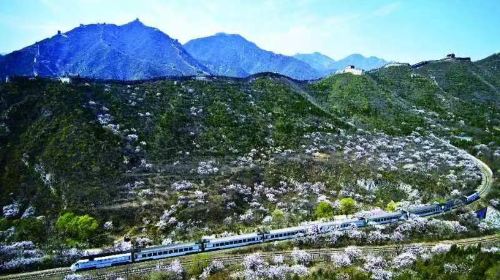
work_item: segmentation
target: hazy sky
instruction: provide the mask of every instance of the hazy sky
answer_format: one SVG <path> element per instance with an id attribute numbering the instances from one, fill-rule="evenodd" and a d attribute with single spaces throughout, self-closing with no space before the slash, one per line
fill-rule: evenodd
<path id="1" fill-rule="evenodd" d="M 234 0 L 219 0 L 203 1 L 185 0 L 181 1 L 153 0 L 132 1 L 118 0 L 0 0 L 0 53 L 10 52 L 55 34 L 58 30 L 67 31 L 79 25 L 100 22 L 122 24 L 138 18 L 147 25 L 154 26 L 184 43 L 190 39 L 211 35 L 217 32 L 238 33 L 265 49 L 289 55 L 308 52 L 318 51 L 337 59 L 353 53 L 378 56 L 390 60 L 412 62 L 443 57 L 446 53 L 453 52 L 460 56 L 470 56 L 476 60 L 500 51 L 500 0 L 404 0 L 398 1 L 376 0 L 351 1 L 347 0 L 277 0 L 273 1 L 255 0 L 240 1 Z"/>

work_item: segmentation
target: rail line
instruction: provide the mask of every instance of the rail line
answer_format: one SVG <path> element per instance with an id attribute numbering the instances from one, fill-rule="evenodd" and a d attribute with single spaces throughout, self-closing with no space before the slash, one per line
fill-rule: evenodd
<path id="1" fill-rule="evenodd" d="M 431 248 L 438 243 L 453 244 L 461 247 L 480 244 L 485 245 L 498 245 L 500 242 L 500 234 L 456 240 L 447 240 L 432 242 L 384 245 L 372 246 L 357 246 L 364 253 L 371 253 L 391 255 L 397 254 L 404 249 L 419 246 L 426 248 Z M 94 280 L 104 280 L 143 274 L 165 269 L 172 259 L 162 259 L 164 260 L 149 261 L 116 267 L 107 268 L 79 273 Z M 227 266 L 241 263 L 249 253 L 239 253 L 237 249 L 207 253 L 207 261 L 201 261 L 193 260 L 193 255 L 184 256 L 178 258 L 181 263 L 185 268 L 194 265 L 206 266 L 208 261 L 217 260 L 223 262 Z M 63 279 L 64 276 L 73 273 L 68 269 L 64 268 L 62 269 L 55 269 L 0 277 L 0 279 L 23 280 L 28 280 L 59 279 Z M 344 251 L 344 248 L 321 248 L 319 249 L 304 249 L 311 255 L 313 262 L 320 262 L 329 261 L 331 254 Z M 282 250 L 284 251 L 259 252 L 263 257 L 268 258 L 278 255 L 283 255 L 285 259 L 291 259 L 292 250 Z"/>

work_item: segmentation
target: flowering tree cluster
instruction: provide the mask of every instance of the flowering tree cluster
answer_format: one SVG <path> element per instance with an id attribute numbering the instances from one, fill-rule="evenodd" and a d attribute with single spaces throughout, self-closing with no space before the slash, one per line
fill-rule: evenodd
<path id="1" fill-rule="evenodd" d="M 7 245 L 0 245 L 0 271 L 7 271 L 11 270 L 24 269 L 40 264 L 44 261 L 45 257 L 42 251 L 36 248 L 35 244 L 31 241 L 20 241 L 22 242 L 17 242 Z"/>
<path id="2" fill-rule="evenodd" d="M 224 269 L 224 265 L 221 261 L 215 260 L 208 265 L 208 266 L 203 269 L 202 273 L 199 277 L 199 279 L 206 280 L 210 275 L 223 269 Z"/>
<path id="3" fill-rule="evenodd" d="M 296 263 L 292 265 L 288 265 L 284 263 L 282 257 L 274 258 L 271 264 L 265 261 L 263 257 L 260 254 L 256 253 L 245 257 L 243 264 L 244 270 L 236 272 L 232 277 L 239 279 L 252 280 L 263 279 L 284 280 L 295 275 L 301 277 L 306 276 L 309 272 L 308 268 L 303 264 Z M 300 255 L 299 260 L 304 262 L 304 257 L 307 259 L 304 254 L 306 252 L 298 252 L 301 250 L 296 250 L 296 255 Z"/>

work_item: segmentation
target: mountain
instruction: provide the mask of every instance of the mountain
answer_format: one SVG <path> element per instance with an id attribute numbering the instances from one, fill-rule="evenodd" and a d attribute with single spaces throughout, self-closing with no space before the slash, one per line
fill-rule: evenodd
<path id="1" fill-rule="evenodd" d="M 77 75 L 94 78 L 105 79 L 134 80 L 151 78 L 161 76 L 171 76 L 194 75 L 207 72 L 205 67 L 192 58 L 183 48 L 181 44 L 156 28 L 146 26 L 138 20 L 119 26 L 112 24 L 99 24 L 83 25 L 65 33 L 61 33 L 5 56 L 0 64 L 0 76 L 12 75 L 23 76 L 40 76 L 51 77 L 65 75 Z"/>
<path id="2" fill-rule="evenodd" d="M 307 63 L 316 70 L 320 72 L 324 76 L 328 75 L 336 71 L 344 68 L 349 65 L 353 65 L 361 69 L 366 70 L 370 70 L 378 68 L 383 66 L 388 63 L 388 62 L 383 59 L 373 56 L 369 57 L 365 57 L 359 54 L 353 54 L 346 57 L 342 59 L 337 61 L 325 55 L 318 52 L 307 54 L 297 54 L 293 56 L 302 61 Z"/>
<path id="3" fill-rule="evenodd" d="M 245 77 L 252 74 L 263 72 L 273 72 L 277 73 L 301 80 L 318 78 L 322 75 L 306 63 L 295 58 L 275 53 L 261 49 L 254 43 L 247 40 L 241 36 L 236 34 L 218 33 L 212 36 L 191 40 L 184 45 L 185 48 L 192 56 L 205 65 L 215 74 L 234 77 Z"/>
<path id="4" fill-rule="evenodd" d="M 294 57 L 309 64 L 312 67 L 324 75 L 327 75 L 337 70 L 336 61 L 333 59 L 325 55 L 318 52 L 313 52 L 315 53 L 305 54 L 297 54 L 292 57 Z"/>
<path id="5" fill-rule="evenodd" d="M 374 56 L 366 57 L 360 54 L 352 54 L 340 60 L 336 61 L 335 66 L 336 69 L 342 69 L 349 65 L 353 65 L 358 68 L 365 70 L 370 70 L 382 67 L 383 66 L 389 62 L 382 59 Z"/>

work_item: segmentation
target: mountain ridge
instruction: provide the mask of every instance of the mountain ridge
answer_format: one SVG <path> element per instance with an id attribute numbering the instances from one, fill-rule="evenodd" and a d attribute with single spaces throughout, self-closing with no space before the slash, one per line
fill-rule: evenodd
<path id="1" fill-rule="evenodd" d="M 42 76 L 51 77 L 67 75 L 78 75 L 92 78 L 130 80 L 162 76 L 181 75 L 195 75 L 201 73 L 208 73 L 207 69 L 185 51 L 180 43 L 158 29 L 146 26 L 137 19 L 124 25 L 106 24 L 96 24 L 82 25 L 64 33 L 58 32 L 58 34 L 17 51 L 11 53 L 3 57 L 0 67 L 0 76 L 14 75 L 25 76 Z"/>
<path id="2" fill-rule="evenodd" d="M 314 52 L 312 53 L 297 53 L 294 57 L 307 63 L 317 70 L 321 72 L 325 76 L 334 73 L 338 70 L 343 69 L 349 65 L 353 65 L 357 68 L 367 71 L 379 68 L 385 65 L 390 62 L 378 57 L 374 56 L 366 57 L 360 54 L 355 53 L 345 57 L 339 60 L 335 60 L 330 57 L 319 52 Z"/>
<path id="3" fill-rule="evenodd" d="M 191 55 L 209 68 L 214 74 L 229 76 L 242 77 L 261 72 L 275 72 L 297 79 L 302 80 L 319 78 L 321 74 L 308 64 L 295 58 L 262 49 L 253 42 L 249 41 L 239 34 L 230 34 L 219 32 L 214 35 L 191 40 L 183 45 Z"/>

